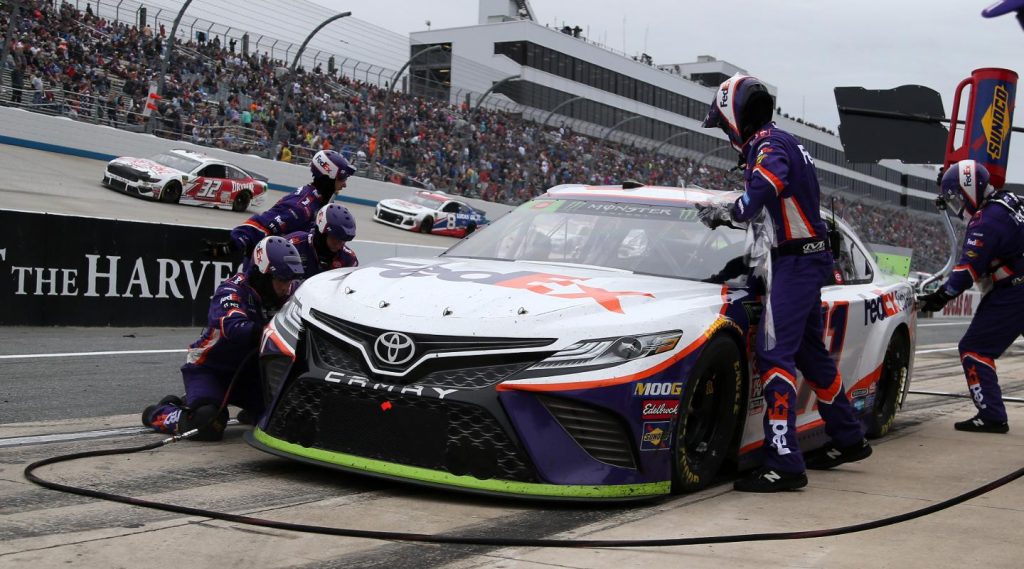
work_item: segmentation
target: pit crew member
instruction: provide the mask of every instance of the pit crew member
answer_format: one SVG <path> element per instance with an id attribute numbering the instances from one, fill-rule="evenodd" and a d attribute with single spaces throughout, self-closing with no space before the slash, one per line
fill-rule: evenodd
<path id="1" fill-rule="evenodd" d="M 347 179 L 356 171 L 341 154 L 331 150 L 323 150 L 315 154 L 309 166 L 313 177 L 312 183 L 301 187 L 291 194 L 285 196 L 265 212 L 254 215 L 231 231 L 230 238 L 227 242 L 205 243 L 205 252 L 215 258 L 226 257 L 240 251 L 248 255 L 257 242 L 268 235 L 284 235 L 298 231 L 307 231 L 312 228 L 314 216 L 319 209 L 333 200 L 346 186 Z"/>
<path id="2" fill-rule="evenodd" d="M 976 417 L 955 423 L 955 430 L 974 432 L 1006 433 L 1009 429 L 995 362 L 1024 330 L 1024 204 L 1015 194 L 990 187 L 988 169 L 973 160 L 963 160 L 950 166 L 941 177 L 941 193 L 947 201 L 961 206 L 959 214 L 966 211 L 971 217 L 967 227 L 959 261 L 944 284 L 932 293 L 919 297 L 920 308 L 925 311 L 939 311 L 950 300 L 961 294 L 976 282 L 985 293 L 969 326 L 959 345 L 959 353 L 971 397 L 977 409 Z"/>
<path id="3" fill-rule="evenodd" d="M 701 220 L 710 227 L 753 220 L 764 208 L 775 229 L 766 236 L 772 242 L 770 274 L 766 275 L 766 306 L 756 340 L 756 354 L 767 407 L 764 423 L 765 437 L 763 466 L 735 483 L 735 490 L 754 492 L 773 492 L 800 488 L 807 485 L 805 467 L 824 469 L 868 457 L 872 451 L 843 388 L 842 378 L 823 343 L 820 288 L 832 271 L 833 261 L 827 242 L 827 229 L 819 214 L 820 190 L 812 158 L 793 135 L 778 128 L 772 120 L 774 100 L 761 80 L 738 74 L 720 84 L 702 127 L 723 129 L 745 165 L 745 193 L 732 204 L 698 205 Z M 830 443 L 805 462 L 798 445 L 796 426 L 796 371 L 798 367 L 815 391 Z"/>
<path id="4" fill-rule="evenodd" d="M 347 244 L 356 237 L 356 221 L 347 208 L 339 204 L 331 203 L 320 209 L 316 214 L 314 228 L 308 231 L 291 233 L 285 237 L 296 247 L 300 255 L 304 269 L 303 279 L 307 279 L 323 271 L 338 268 L 358 266 L 358 259 L 355 253 Z"/>
<path id="5" fill-rule="evenodd" d="M 255 355 L 263 327 L 288 298 L 295 284 L 294 280 L 304 273 L 298 249 L 282 236 L 269 236 L 256 245 L 249 268 L 224 281 L 215 291 L 208 311 L 208 322 L 199 339 L 189 347 L 185 363 L 181 368 L 185 391 L 184 399 L 171 395 L 148 407 L 142 413 L 142 423 L 156 431 L 168 434 L 182 434 L 196 428 L 200 429 L 195 440 L 216 441 L 221 439 L 228 419 L 227 403 L 238 406 L 252 419 L 262 414 L 264 405 L 259 384 L 259 374 Z"/>

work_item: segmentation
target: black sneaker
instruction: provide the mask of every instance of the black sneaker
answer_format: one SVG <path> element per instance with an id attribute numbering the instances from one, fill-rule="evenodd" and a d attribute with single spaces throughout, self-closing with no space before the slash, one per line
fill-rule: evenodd
<path id="1" fill-rule="evenodd" d="M 737 480 L 734 484 L 734 490 L 745 492 L 770 493 L 803 488 L 809 483 L 805 473 L 791 473 L 781 472 L 763 467 L 754 471 L 744 478 Z"/>
<path id="2" fill-rule="evenodd" d="M 872 448 L 865 438 L 861 442 L 851 446 L 841 447 L 831 443 L 812 453 L 804 460 L 807 468 L 815 470 L 827 470 L 848 462 L 858 461 L 868 457 L 873 453 Z"/>
<path id="3" fill-rule="evenodd" d="M 1009 429 L 1007 422 L 998 422 L 985 419 L 979 416 L 976 416 L 967 420 L 955 423 L 954 428 L 959 431 L 993 433 L 999 433 L 997 434 L 1007 433 Z"/>
<path id="4" fill-rule="evenodd" d="M 237 414 L 236 418 L 240 424 L 245 425 L 254 426 L 258 423 L 259 416 L 253 413 L 246 409 L 242 409 Z"/>

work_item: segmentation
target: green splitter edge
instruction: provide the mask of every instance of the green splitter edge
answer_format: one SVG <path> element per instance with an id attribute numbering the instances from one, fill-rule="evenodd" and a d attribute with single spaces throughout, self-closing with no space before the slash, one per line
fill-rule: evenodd
<path id="1" fill-rule="evenodd" d="M 252 433 L 253 439 L 259 443 L 280 452 L 348 469 L 436 485 L 449 486 L 490 493 L 559 498 L 596 498 L 614 499 L 650 497 L 671 493 L 671 481 L 626 485 L 562 485 L 518 482 L 495 480 L 484 480 L 469 476 L 462 476 L 425 468 L 402 465 L 335 452 L 305 447 L 275 438 L 256 427 Z"/>

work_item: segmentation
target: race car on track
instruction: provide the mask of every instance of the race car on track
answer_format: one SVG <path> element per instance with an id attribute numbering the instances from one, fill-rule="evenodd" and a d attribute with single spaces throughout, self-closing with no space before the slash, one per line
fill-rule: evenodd
<path id="1" fill-rule="evenodd" d="M 217 208 L 228 206 L 235 212 L 245 211 L 250 204 L 259 205 L 267 191 L 267 178 L 203 154 L 181 149 L 175 149 L 146 158 L 120 157 L 109 162 L 104 173 L 103 185 L 122 192 L 159 201 Z"/>
<path id="2" fill-rule="evenodd" d="M 407 199 L 382 199 L 376 206 L 373 218 L 378 222 L 412 231 L 462 237 L 473 233 L 477 228 L 489 224 L 485 212 L 476 209 L 463 202 L 454 199 L 449 195 L 442 192 L 419 191 Z"/>
<path id="3" fill-rule="evenodd" d="M 284 457 L 375 476 L 477 492 L 564 499 L 623 499 L 701 489 L 711 482 L 727 460 L 744 470 L 760 463 L 765 406 L 760 379 L 751 355 L 762 306 L 755 278 L 717 276 L 729 261 L 745 254 L 745 231 L 724 227 L 711 231 L 699 222 L 694 203 L 733 200 L 739 194 L 694 189 L 557 186 L 434 258 L 392 258 L 362 267 L 327 272 L 306 281 L 264 331 L 260 360 L 267 411 L 247 439 L 254 447 Z M 855 233 L 838 219 L 839 246 L 833 278 L 822 287 L 823 341 L 838 363 L 847 392 L 871 438 L 887 434 L 909 388 L 917 321 L 911 288 L 905 279 L 883 273 Z M 806 452 L 827 441 L 812 389 L 800 378 L 797 405 L 801 446 Z"/>

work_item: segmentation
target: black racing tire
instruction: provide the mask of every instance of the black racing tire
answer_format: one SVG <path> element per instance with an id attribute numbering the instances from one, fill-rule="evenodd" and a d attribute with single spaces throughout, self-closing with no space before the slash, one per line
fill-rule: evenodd
<path id="1" fill-rule="evenodd" d="M 419 229 L 421 233 L 429 234 L 432 233 L 433 223 L 434 225 L 434 220 L 432 216 L 427 216 L 422 219 Z"/>
<path id="2" fill-rule="evenodd" d="M 464 236 L 468 236 L 474 232 L 477 228 L 476 224 L 472 223 L 470 223 L 466 228 Z"/>
<path id="3" fill-rule="evenodd" d="M 686 382 L 686 389 L 682 392 L 673 450 L 673 492 L 693 492 L 704 488 L 713 482 L 723 463 L 734 450 L 733 443 L 741 418 L 742 396 L 745 392 L 746 364 L 741 349 L 730 337 L 720 334 L 712 338 L 702 352 Z"/>
<path id="4" fill-rule="evenodd" d="M 176 181 L 170 181 L 163 189 L 160 196 L 160 201 L 167 203 L 178 203 L 182 194 L 182 187 L 180 182 Z"/>
<path id="5" fill-rule="evenodd" d="M 889 342 L 882 365 L 880 376 L 876 385 L 875 395 L 872 407 L 867 418 L 866 436 L 873 439 L 882 437 L 889 433 L 893 426 L 900 396 L 909 375 L 910 349 L 910 342 L 905 330 L 901 328 L 895 331 Z"/>
<path id="6" fill-rule="evenodd" d="M 237 212 L 243 212 L 247 210 L 251 201 L 251 194 L 247 191 L 241 191 L 235 198 L 232 203 L 232 211 Z"/>

